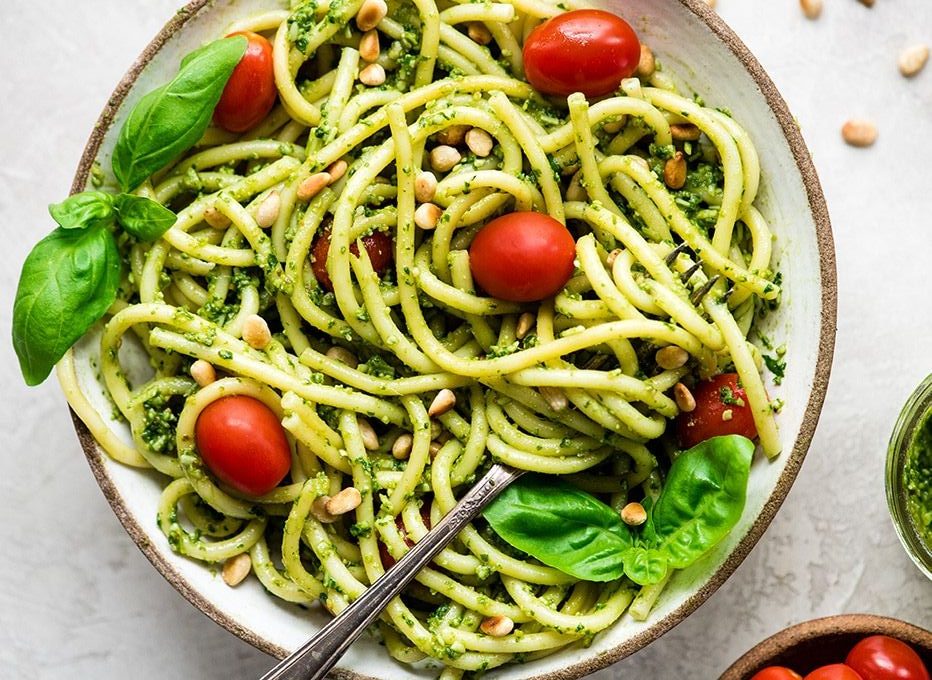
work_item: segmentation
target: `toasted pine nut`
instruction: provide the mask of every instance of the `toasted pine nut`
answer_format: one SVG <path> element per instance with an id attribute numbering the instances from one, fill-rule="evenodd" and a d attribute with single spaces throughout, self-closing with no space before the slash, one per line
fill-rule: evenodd
<path id="1" fill-rule="evenodd" d="M 875 0 L 859 0 L 860 3 L 865 6 L 870 8 L 874 6 L 875 2 Z"/>
<path id="2" fill-rule="evenodd" d="M 341 346 L 335 345 L 326 352 L 327 357 L 351 367 L 354 368 L 358 365 L 358 361 L 355 355 L 347 349 Z"/>
<path id="3" fill-rule="evenodd" d="M 722 413 L 721 417 L 723 421 L 729 421 L 733 419 L 733 410 L 731 409 L 727 409 L 722 412 Z"/>
<path id="4" fill-rule="evenodd" d="M 917 75 L 924 67 L 929 59 L 930 51 L 928 46 L 924 44 L 918 44 L 910 47 L 901 52 L 898 61 L 899 70 L 904 77 L 911 77 Z"/>
<path id="5" fill-rule="evenodd" d="M 493 37 L 490 31 L 484 23 L 478 21 L 474 21 L 468 23 L 467 32 L 468 37 L 478 44 L 484 46 L 490 44 Z"/>
<path id="6" fill-rule="evenodd" d="M 873 122 L 862 119 L 853 119 L 846 122 L 842 128 L 842 136 L 845 142 L 852 146 L 859 147 L 868 147 L 874 144 L 878 136 L 878 131 L 876 126 Z"/>
<path id="7" fill-rule="evenodd" d="M 278 191 L 271 191 L 258 207 L 256 215 L 256 222 L 260 228 L 265 229 L 272 226 L 278 218 L 281 206 L 281 198 Z"/>
<path id="8" fill-rule="evenodd" d="M 256 349 L 263 349 L 268 345 L 271 340 L 271 333 L 267 322 L 259 315 L 254 314 L 246 317 L 243 323 L 242 334 L 243 340 L 252 347 Z"/>
<path id="9" fill-rule="evenodd" d="M 359 48 L 360 57 L 365 61 L 371 63 L 376 61 L 380 55 L 380 45 L 378 32 L 373 29 L 364 33 L 360 40 Z"/>
<path id="10" fill-rule="evenodd" d="M 331 164 L 326 171 L 331 176 L 330 182 L 331 184 L 336 182 L 342 178 L 348 169 L 348 163 L 344 160 L 340 159 Z"/>
<path id="11" fill-rule="evenodd" d="M 427 171 L 423 171 L 418 173 L 414 183 L 415 197 L 418 202 L 423 203 L 432 201 L 436 192 L 438 183 L 434 173 Z"/>
<path id="12" fill-rule="evenodd" d="M 209 207 L 204 214 L 204 221 L 210 226 L 215 229 L 226 229 L 231 224 L 231 220 L 227 216 L 222 213 L 215 207 Z"/>
<path id="13" fill-rule="evenodd" d="M 335 522 L 337 518 L 327 510 L 327 505 L 331 499 L 329 496 L 324 495 L 316 498 L 312 505 L 312 510 L 311 512 L 318 521 L 325 524 Z"/>
<path id="14" fill-rule="evenodd" d="M 663 174 L 665 184 L 670 188 L 676 190 L 680 189 L 686 184 L 687 168 L 686 161 L 682 152 L 677 151 L 672 158 L 665 162 Z"/>
<path id="15" fill-rule="evenodd" d="M 619 132 L 627 125 L 627 115 L 622 115 L 616 120 L 610 120 L 602 124 L 602 127 L 605 132 L 609 134 L 614 134 Z"/>
<path id="16" fill-rule="evenodd" d="M 386 17 L 388 9 L 385 0 L 365 0 L 359 10 L 356 16 L 356 22 L 358 29 L 364 33 L 373 29 Z"/>
<path id="17" fill-rule="evenodd" d="M 520 340 L 526 336 L 536 324 L 536 318 L 534 314 L 530 312 L 523 312 L 518 320 L 515 333 L 515 337 Z"/>
<path id="18" fill-rule="evenodd" d="M 252 566 L 250 555 L 246 551 L 227 559 L 223 564 L 221 572 L 224 581 L 229 587 L 234 587 L 240 584 L 250 573 Z"/>
<path id="19" fill-rule="evenodd" d="M 466 134 L 470 127 L 466 125 L 451 125 L 433 135 L 439 144 L 444 145 L 456 146 L 463 143 Z"/>
<path id="20" fill-rule="evenodd" d="M 484 158 L 490 154 L 494 145 L 493 139 L 489 133 L 480 128 L 472 128 L 465 134 L 465 141 L 467 146 L 476 156 Z"/>
<path id="21" fill-rule="evenodd" d="M 443 212 L 441 208 L 433 203 L 427 202 L 420 205 L 415 209 L 414 220 L 416 225 L 423 230 L 431 230 L 435 229 Z"/>
<path id="22" fill-rule="evenodd" d="M 641 42 L 640 51 L 640 59 L 636 71 L 636 75 L 641 78 L 650 78 L 656 70 L 656 62 L 652 50 L 645 44 Z"/>
<path id="23" fill-rule="evenodd" d="M 192 377 L 199 386 L 203 387 L 212 383 L 216 380 L 216 372 L 212 364 L 202 359 L 198 359 L 190 366 L 190 373 Z"/>
<path id="24" fill-rule="evenodd" d="M 537 388 L 540 394 L 545 399 L 552 410 L 560 412 L 567 409 L 569 403 L 567 398 L 563 391 L 554 387 L 545 386 Z"/>
<path id="25" fill-rule="evenodd" d="M 572 177 L 566 191 L 565 197 L 567 201 L 585 201 L 589 198 L 586 190 L 582 185 L 582 171 L 578 170 Z"/>
<path id="26" fill-rule="evenodd" d="M 606 265 L 609 269 L 613 268 L 615 262 L 622 251 L 616 248 L 609 252 L 606 259 Z"/>
<path id="27" fill-rule="evenodd" d="M 367 419 L 358 416 L 357 421 L 359 430 L 364 446 L 368 450 L 375 450 L 379 448 L 380 442 L 377 434 Z"/>
<path id="28" fill-rule="evenodd" d="M 645 509 L 640 502 L 631 502 L 623 507 L 620 514 L 623 522 L 630 526 L 641 526 L 647 519 L 647 514 Z"/>
<path id="29" fill-rule="evenodd" d="M 823 7 L 823 0 L 800 0 L 800 5 L 803 12 L 808 19 L 817 19 L 821 14 Z"/>
<path id="30" fill-rule="evenodd" d="M 297 191 L 297 198 L 302 201 L 308 201 L 317 195 L 318 193 L 332 182 L 332 176 L 327 172 L 318 172 L 303 180 L 299 185 Z"/>
<path id="31" fill-rule="evenodd" d="M 429 417 L 433 417 L 441 415 L 453 408 L 456 402 L 456 397 L 453 391 L 445 388 L 439 391 L 433 400 L 428 410 Z"/>
<path id="32" fill-rule="evenodd" d="M 413 443 L 413 437 L 409 434 L 405 433 L 398 436 L 392 446 L 392 453 L 393 457 L 399 460 L 406 460 L 410 455 Z"/>
<path id="33" fill-rule="evenodd" d="M 690 390 L 682 383 L 677 382 L 674 388 L 674 401 L 681 412 L 689 413 L 696 409 L 696 405 L 695 400 Z"/>
<path id="34" fill-rule="evenodd" d="M 440 145 L 431 150 L 430 155 L 430 163 L 433 170 L 444 173 L 450 170 L 459 163 L 462 157 L 459 151 L 453 147 L 448 145 Z"/>
<path id="35" fill-rule="evenodd" d="M 386 75 L 384 68 L 379 63 L 372 63 L 361 70 L 359 74 L 359 81 L 365 85 L 373 87 L 379 86 L 385 83 Z"/>
<path id="36" fill-rule="evenodd" d="M 506 616 L 502 615 L 496 615 L 483 620 L 480 625 L 480 629 L 483 633 L 492 637 L 501 637 L 509 635 L 514 629 L 514 624 L 513 620 Z"/>
<path id="37" fill-rule="evenodd" d="M 360 491 L 354 487 L 348 487 L 343 489 L 326 502 L 325 508 L 331 515 L 338 516 L 354 510 L 361 504 L 362 499 Z"/>
<path id="38" fill-rule="evenodd" d="M 680 368 L 688 362 L 689 354 L 679 346 L 671 345 L 657 351 L 655 355 L 655 360 L 659 367 L 665 370 L 670 370 Z"/>
<path id="39" fill-rule="evenodd" d="M 701 131 L 696 125 L 688 123 L 683 124 L 674 124 L 670 125 L 671 134 L 674 141 L 697 141 L 701 135 Z"/>

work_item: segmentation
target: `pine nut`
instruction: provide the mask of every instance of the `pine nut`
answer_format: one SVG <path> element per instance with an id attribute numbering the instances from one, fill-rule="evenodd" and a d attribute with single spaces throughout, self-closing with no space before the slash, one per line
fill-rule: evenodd
<path id="1" fill-rule="evenodd" d="M 398 436 L 392 446 L 392 453 L 393 457 L 399 460 L 406 460 L 410 455 L 413 443 L 413 437 L 409 434 L 405 433 Z"/>
<path id="2" fill-rule="evenodd" d="M 227 216 L 222 213 L 215 207 L 209 207 L 204 214 L 204 221 L 210 226 L 215 229 L 226 229 L 231 224 L 231 220 Z"/>
<path id="3" fill-rule="evenodd" d="M 324 495 L 316 498 L 312 505 L 312 515 L 320 522 L 326 524 L 335 522 L 337 518 L 327 510 L 327 505 L 331 499 L 329 496 Z"/>
<path id="4" fill-rule="evenodd" d="M 929 47 L 923 44 L 919 44 L 908 48 L 901 52 L 898 61 L 899 70 L 904 77 L 912 77 L 918 74 L 925 66 L 929 58 L 930 52 Z"/>
<path id="5" fill-rule="evenodd" d="M 617 258 L 622 252 L 620 249 L 614 249 L 607 254 L 606 263 L 607 268 L 612 269 Z"/>
<path id="6" fill-rule="evenodd" d="M 456 397 L 453 391 L 446 388 L 439 391 L 433 400 L 428 410 L 429 417 L 433 417 L 441 415 L 447 412 L 453 408 L 456 402 Z"/>
<path id="7" fill-rule="evenodd" d="M 429 448 L 429 455 L 431 460 L 433 460 L 442 448 L 442 444 L 438 441 L 431 441 Z"/>
<path id="8" fill-rule="evenodd" d="M 467 146 L 476 156 L 484 158 L 490 155 L 494 145 L 493 139 L 489 133 L 480 128 L 472 128 L 465 134 L 465 141 Z"/>
<path id="9" fill-rule="evenodd" d="M 663 174 L 665 184 L 670 188 L 676 190 L 680 189 L 686 184 L 687 168 L 686 161 L 682 152 L 677 151 L 672 158 L 665 162 Z"/>
<path id="10" fill-rule="evenodd" d="M 629 526 L 641 526 L 647 519 L 647 514 L 645 509 L 640 502 L 631 502 L 624 506 L 620 513 L 622 521 Z"/>
<path id="11" fill-rule="evenodd" d="M 688 413 L 696 409 L 696 402 L 690 390 L 682 383 L 677 383 L 674 387 L 674 401 L 681 412 Z"/>
<path id="12" fill-rule="evenodd" d="M 865 6 L 871 8 L 875 5 L 875 0 L 859 0 L 860 3 Z"/>
<path id="13" fill-rule="evenodd" d="M 420 228 L 424 230 L 431 230 L 435 229 L 443 212 L 440 207 L 432 203 L 427 202 L 419 205 L 415 211 L 414 218 L 415 224 Z"/>
<path id="14" fill-rule="evenodd" d="M 671 134 L 674 141 L 696 141 L 701 137 L 701 132 L 697 126 L 689 123 L 677 124 L 670 125 Z"/>
<path id="15" fill-rule="evenodd" d="M 679 368 L 687 363 L 689 355 L 685 350 L 675 345 L 671 345 L 658 350 L 655 355 L 655 359 L 658 366 L 664 370 L 671 370 Z"/>
<path id="16" fill-rule="evenodd" d="M 519 318 L 516 328 L 515 334 L 516 338 L 520 340 L 527 336 L 527 335 L 536 324 L 536 318 L 534 314 L 530 312 L 524 312 Z"/>
<path id="17" fill-rule="evenodd" d="M 312 175 L 302 181 L 299 185 L 297 191 L 297 198 L 302 201 L 309 201 L 332 182 L 332 176 L 327 172 L 320 172 Z"/>
<path id="18" fill-rule="evenodd" d="M 656 62 L 652 51 L 647 45 L 642 43 L 640 47 L 640 59 L 636 71 L 636 75 L 641 78 L 650 78 L 656 70 Z"/>
<path id="19" fill-rule="evenodd" d="M 434 137 L 439 144 L 454 146 L 462 144 L 470 127 L 466 125 L 452 125 L 436 133 Z"/>
<path id="20" fill-rule="evenodd" d="M 453 147 L 448 145 L 439 145 L 430 151 L 430 163 L 433 170 L 439 172 L 444 173 L 450 170 L 459 163 L 462 157 L 459 151 Z"/>
<path id="21" fill-rule="evenodd" d="M 878 136 L 878 131 L 876 126 L 873 122 L 862 119 L 853 119 L 846 122 L 842 128 L 842 136 L 845 142 L 852 146 L 859 147 L 868 147 L 874 144 Z"/>
<path id="22" fill-rule="evenodd" d="M 245 552 L 236 555 L 226 560 L 223 564 L 221 572 L 224 581 L 229 587 L 234 587 L 243 582 L 250 572 L 252 567 L 251 559 L 249 554 Z"/>
<path id="23" fill-rule="evenodd" d="M 378 32 L 373 29 L 364 33 L 360 40 L 359 47 L 360 58 L 369 63 L 375 62 L 380 57 L 380 44 Z"/>
<path id="24" fill-rule="evenodd" d="M 385 0 L 365 0 L 359 10 L 356 16 L 356 22 L 358 29 L 364 33 L 373 29 L 386 17 L 388 9 Z"/>
<path id="25" fill-rule="evenodd" d="M 378 449 L 380 444 L 378 436 L 373 427 L 366 418 L 358 417 L 357 420 L 358 426 L 364 447 L 368 450 L 374 450 Z"/>
<path id="26" fill-rule="evenodd" d="M 331 164 L 326 171 L 330 176 L 330 184 L 334 183 L 340 180 L 345 174 L 348 168 L 348 163 L 344 160 L 340 159 Z"/>
<path id="27" fill-rule="evenodd" d="M 818 18 L 821 14 L 823 7 L 823 0 L 800 0 L 800 5 L 803 12 L 806 17 L 813 20 Z"/>
<path id="28" fill-rule="evenodd" d="M 203 387 L 213 383 L 216 379 L 216 372 L 212 364 L 202 359 L 198 359 L 190 366 L 190 373 L 192 377 L 199 386 Z"/>
<path id="29" fill-rule="evenodd" d="M 586 190 L 582 185 L 581 181 L 582 177 L 582 171 L 580 170 L 573 175 L 567 188 L 565 197 L 567 201 L 581 201 L 583 202 L 588 200 L 588 195 Z"/>
<path id="30" fill-rule="evenodd" d="M 344 347 L 338 346 L 333 346 L 326 352 L 326 356 L 329 358 L 354 368 L 358 367 L 358 361 L 354 354 Z"/>
<path id="31" fill-rule="evenodd" d="M 627 125 L 627 115 L 622 115 L 616 119 L 618 120 L 610 120 L 602 124 L 603 131 L 609 134 L 615 134 L 621 131 Z"/>
<path id="32" fill-rule="evenodd" d="M 243 323 L 242 333 L 242 337 L 245 342 L 255 349 L 263 349 L 268 346 L 271 340 L 271 333 L 267 322 L 259 315 L 254 314 L 246 317 Z"/>
<path id="33" fill-rule="evenodd" d="M 415 197 L 418 202 L 423 203 L 432 201 L 436 192 L 438 183 L 434 173 L 427 171 L 422 171 L 417 176 L 414 183 L 415 193 Z"/>
<path id="34" fill-rule="evenodd" d="M 553 411 L 562 411 L 567 409 L 569 403 L 565 394 L 558 388 L 546 386 L 538 387 L 539 392 Z"/>
<path id="35" fill-rule="evenodd" d="M 502 615 L 496 615 L 483 620 L 480 625 L 480 630 L 485 634 L 492 637 L 501 637 L 509 635 L 514 629 L 514 623 L 509 617 Z"/>
<path id="36" fill-rule="evenodd" d="M 361 493 L 354 487 L 348 487 L 343 489 L 327 501 L 324 508 L 333 516 L 339 516 L 354 510 L 360 505 L 362 500 Z"/>
<path id="37" fill-rule="evenodd" d="M 278 191 L 273 191 L 262 201 L 257 210 L 256 217 L 256 221 L 259 227 L 263 229 L 271 227 L 277 220 L 280 212 L 281 204 L 281 198 Z"/>
<path id="38" fill-rule="evenodd" d="M 469 22 L 467 29 L 467 34 L 469 38 L 478 44 L 484 46 L 490 44 L 493 37 L 490 31 L 484 23 L 478 21 Z"/>
<path id="39" fill-rule="evenodd" d="M 359 81 L 367 86 L 376 87 L 385 83 L 386 75 L 384 68 L 379 63 L 372 63 L 361 70 L 359 74 Z"/>

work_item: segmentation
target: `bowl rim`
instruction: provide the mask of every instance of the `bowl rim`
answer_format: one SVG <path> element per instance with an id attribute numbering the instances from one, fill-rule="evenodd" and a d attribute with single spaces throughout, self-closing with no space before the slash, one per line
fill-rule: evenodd
<path id="1" fill-rule="evenodd" d="M 747 533 L 703 586 L 675 609 L 643 631 L 611 649 L 558 670 L 534 676 L 534 680 L 571 680 L 596 672 L 647 646 L 688 617 L 726 581 L 756 545 L 785 499 L 799 471 L 817 426 L 828 385 L 834 351 L 837 311 L 837 282 L 834 244 L 828 210 L 817 173 L 799 127 L 782 96 L 759 62 L 731 28 L 702 0 L 676 0 L 706 25 L 740 62 L 760 90 L 777 121 L 789 146 L 804 186 L 815 227 L 819 258 L 821 297 L 819 344 L 812 384 L 799 432 L 784 468 L 770 496 Z M 214 622 L 253 646 L 277 658 L 284 658 L 290 651 L 257 634 L 217 608 L 181 575 L 155 547 L 130 511 L 108 472 L 102 451 L 86 426 L 71 409 L 72 421 L 91 470 L 115 515 L 140 550 L 161 575 L 187 600 Z M 168 21 L 131 65 L 107 100 L 84 149 L 71 186 L 71 193 L 83 191 L 102 142 L 120 107 L 142 71 L 172 37 L 215 0 L 191 0 Z M 350 680 L 376 680 L 344 668 L 335 668 L 330 676 Z"/>

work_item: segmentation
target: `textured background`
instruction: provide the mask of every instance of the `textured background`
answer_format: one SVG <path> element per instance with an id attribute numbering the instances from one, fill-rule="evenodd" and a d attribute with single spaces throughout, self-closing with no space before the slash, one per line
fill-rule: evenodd
<path id="1" fill-rule="evenodd" d="M 851 0 L 828 0 L 821 20 L 805 21 L 794 0 L 719 0 L 719 10 L 768 69 L 800 122 L 823 180 L 834 224 L 840 284 L 838 337 L 834 372 L 819 430 L 797 483 L 769 531 L 727 584 L 691 618 L 648 648 L 595 677 L 713 678 L 757 640 L 799 620 L 842 612 L 865 611 L 898 616 L 932 628 L 932 585 L 909 563 L 892 530 L 883 496 L 883 461 L 887 438 L 905 397 L 932 368 L 932 284 L 929 261 L 932 239 L 929 159 L 932 155 L 932 67 L 911 82 L 899 77 L 895 61 L 900 48 L 915 42 L 932 42 L 931 0 L 880 0 L 872 11 Z M 149 565 L 120 527 L 86 467 L 66 413 L 64 399 L 53 381 L 31 391 L 23 387 L 8 340 L 12 300 L 21 262 L 31 245 L 52 227 L 44 206 L 64 197 L 88 133 L 113 86 L 145 44 L 177 7 L 179 0 L 1 0 L 0 25 L 5 44 L 0 53 L 0 225 L 0 382 L 3 386 L 0 414 L 0 678 L 202 678 L 257 677 L 271 660 L 211 623 L 178 595 Z M 842 121 L 858 114 L 876 119 L 882 134 L 871 150 L 848 149 L 838 137 Z"/>

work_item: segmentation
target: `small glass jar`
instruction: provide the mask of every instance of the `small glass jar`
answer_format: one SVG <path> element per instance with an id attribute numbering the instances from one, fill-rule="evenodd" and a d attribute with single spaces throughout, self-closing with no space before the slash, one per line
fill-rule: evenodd
<path id="1" fill-rule="evenodd" d="M 927 577 L 932 579 L 932 546 L 927 545 L 920 536 L 908 507 L 905 477 L 905 470 L 909 450 L 927 413 L 932 409 L 932 375 L 929 375 L 919 386 L 908 399 L 898 418 L 889 443 L 886 466 L 886 492 L 888 504 L 895 528 L 902 544 L 912 560 Z"/>

